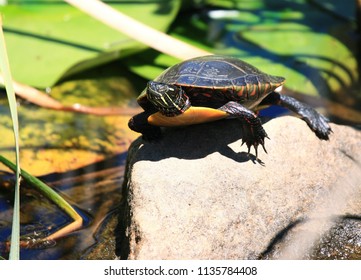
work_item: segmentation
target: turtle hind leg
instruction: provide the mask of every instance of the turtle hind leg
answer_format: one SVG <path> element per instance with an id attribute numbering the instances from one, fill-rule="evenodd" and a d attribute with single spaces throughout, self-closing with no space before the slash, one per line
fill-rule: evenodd
<path id="1" fill-rule="evenodd" d="M 310 128 L 316 135 L 319 138 L 323 140 L 329 140 L 329 135 L 332 131 L 331 127 L 328 125 L 329 120 L 321 114 L 319 113 L 313 108 L 289 96 L 284 95 L 280 95 L 280 105 L 285 107 L 289 109 L 299 115 L 307 124 Z"/>
<path id="2" fill-rule="evenodd" d="M 313 108 L 308 105 L 301 102 L 292 97 L 284 95 L 279 94 L 275 92 L 273 92 L 262 101 L 262 105 L 263 104 L 279 105 L 288 109 L 292 111 L 301 117 L 307 124 L 310 128 L 316 135 L 320 139 L 325 140 L 329 140 L 329 135 L 332 131 L 331 127 L 328 125 L 329 120 L 321 114 L 319 113 Z"/>
<path id="3" fill-rule="evenodd" d="M 228 113 L 230 118 L 235 118 L 239 119 L 242 123 L 243 131 L 242 146 L 245 142 L 248 148 L 248 154 L 252 146 L 254 147 L 257 159 L 258 155 L 258 147 L 260 144 L 266 153 L 264 138 L 269 138 L 262 125 L 261 121 L 254 112 L 246 108 L 240 104 L 234 101 L 230 101 L 218 109 Z"/>
<path id="4" fill-rule="evenodd" d="M 161 138 L 161 131 L 160 127 L 154 126 L 149 124 L 148 122 L 148 118 L 151 114 L 146 112 L 142 112 L 142 113 L 136 115 L 131 118 L 128 123 L 128 127 L 132 130 L 141 133 L 143 139 L 150 142 L 153 141 L 157 140 Z"/>
<path id="5" fill-rule="evenodd" d="M 308 105 L 301 102 L 289 96 L 284 95 L 280 95 L 280 105 L 285 107 L 289 109 L 299 115 L 307 124 L 310 128 L 316 135 L 319 138 L 323 140 L 329 140 L 329 135 L 332 131 L 331 127 L 328 125 L 329 120 L 321 114 L 319 113 L 313 108 Z"/>

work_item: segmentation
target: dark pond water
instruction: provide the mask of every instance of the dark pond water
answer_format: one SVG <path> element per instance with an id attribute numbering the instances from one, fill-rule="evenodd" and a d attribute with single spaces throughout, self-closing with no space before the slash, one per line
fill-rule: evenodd
<path id="1" fill-rule="evenodd" d="M 109 212 L 110 213 L 120 203 L 121 197 L 121 193 L 120 188 L 123 181 L 123 177 L 126 154 L 124 153 L 102 161 L 69 172 L 61 173 L 54 173 L 39 177 L 50 186 L 56 189 L 77 211 L 82 216 L 84 220 L 82 229 L 71 234 L 54 242 L 46 243 L 34 248 L 22 248 L 21 253 L 21 259 L 79 259 L 85 250 L 96 242 L 94 235 L 98 227 Z M 71 219 L 56 206 L 45 197 L 26 184 L 22 184 L 21 201 L 21 218 L 22 222 L 21 233 L 23 239 L 44 237 L 70 223 Z M 13 203 L 12 198 L 13 193 L 11 189 L 5 187 L 7 181 L 2 181 L 3 186 L 0 198 L 0 204 L 3 208 L 0 215 L 0 233 L 2 245 L 2 256 L 6 258 L 6 249 L 5 245 L 10 233 L 11 209 Z M 6 174 L 2 174 L 2 178 L 7 178 L 11 181 L 13 177 Z"/>
<path id="2" fill-rule="evenodd" d="M 84 219 L 83 228 L 43 248 L 21 249 L 21 259 L 79 259 L 86 250 L 96 242 L 94 235 L 104 219 L 115 209 L 121 200 L 121 191 L 127 150 L 130 144 L 138 135 L 128 130 L 127 123 L 130 116 L 114 116 L 102 117 L 65 112 L 60 112 L 43 109 L 22 101 L 19 104 L 22 168 L 41 179 L 58 192 L 75 207 Z M 146 81 L 126 71 L 118 61 L 110 64 L 71 78 L 52 88 L 50 94 L 65 104 L 81 103 L 85 105 L 102 106 L 134 106 L 135 98 L 145 85 Z M 242 49 L 245 57 L 254 55 L 268 57 L 271 61 L 276 58 L 276 54 L 266 53 L 265 49 L 255 48 L 254 42 L 245 39 L 246 33 L 251 29 L 243 29 L 243 35 L 237 29 L 237 25 L 254 20 L 252 11 L 247 12 L 244 22 L 216 17 L 208 10 L 184 12 L 187 17 L 182 17 L 178 20 L 184 26 L 173 31 L 180 34 L 186 30 L 195 30 L 189 37 L 208 31 L 208 36 L 203 36 L 207 45 L 210 39 L 215 50 L 219 53 L 223 50 L 230 55 L 237 48 Z M 62 227 L 72 220 L 45 197 L 24 183 L 21 192 L 21 231 L 24 236 L 46 235 Z M 361 94 L 359 81 L 355 80 L 341 89 L 330 91 L 322 97 L 306 95 L 303 91 L 291 87 L 286 89 L 286 93 L 296 95 L 300 99 L 320 108 L 333 121 L 358 126 L 361 122 L 360 106 Z M 7 243 L 10 237 L 13 199 L 12 181 L 13 177 L 6 168 L 0 165 L 0 256 L 8 258 Z M 0 128 L 2 132 L 2 141 L 0 147 L 0 153 L 10 159 L 14 159 L 11 125 L 5 98 L 0 98 Z M 288 112 L 283 109 L 272 107 L 260 112 L 264 117 L 276 117 Z M 303 64 L 291 55 L 280 60 L 286 65 L 290 63 L 296 68 Z M 270 12 L 264 20 L 275 21 Z M 198 27 L 193 26 L 196 17 Z M 248 28 L 254 28 L 253 24 L 247 24 Z M 227 23 L 230 28 L 223 28 Z"/>

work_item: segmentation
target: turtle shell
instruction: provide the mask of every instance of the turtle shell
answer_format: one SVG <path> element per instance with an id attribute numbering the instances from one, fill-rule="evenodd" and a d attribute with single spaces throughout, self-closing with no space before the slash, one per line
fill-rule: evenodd
<path id="1" fill-rule="evenodd" d="M 186 60 L 167 69 L 154 80 L 166 84 L 171 84 L 181 86 L 190 99 L 192 105 L 197 106 L 205 106 L 217 108 L 217 106 L 221 106 L 229 101 L 236 101 L 251 109 L 259 104 L 265 97 L 283 84 L 285 80 L 283 77 L 275 76 L 264 73 L 255 67 L 239 59 L 225 56 L 220 56 L 210 55 Z M 138 98 L 138 103 L 145 109 L 147 109 L 146 88 Z"/>

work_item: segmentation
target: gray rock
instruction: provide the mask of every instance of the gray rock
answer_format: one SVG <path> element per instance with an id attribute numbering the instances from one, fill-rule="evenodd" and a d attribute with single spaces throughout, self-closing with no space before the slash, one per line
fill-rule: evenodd
<path id="1" fill-rule="evenodd" d="M 128 168 L 126 175 L 125 192 L 127 199 L 125 215 L 120 222 L 124 231 L 121 247 L 123 248 L 122 258 L 135 259 L 244 259 L 273 258 L 303 258 L 306 249 L 314 244 L 314 238 L 297 250 L 297 254 L 292 253 L 295 244 L 303 244 L 298 233 L 308 231 L 294 230 L 299 226 L 309 227 L 307 221 L 327 221 L 327 224 L 333 224 L 330 218 L 346 215 L 359 215 L 361 208 L 361 200 L 356 198 L 360 193 L 361 132 L 349 127 L 332 124 L 333 133 L 328 141 L 321 141 L 313 134 L 302 120 L 288 116 L 274 119 L 263 125 L 271 140 L 266 139 L 267 154 L 259 150 L 259 162 L 253 155 L 247 156 L 247 147 L 241 145 L 242 131 L 237 120 L 230 120 L 166 130 L 163 139 L 156 143 L 146 143 L 139 139 L 135 141 L 129 151 Z M 330 228 L 318 226 L 318 237 Z M 287 236 L 291 228 L 293 233 Z"/>

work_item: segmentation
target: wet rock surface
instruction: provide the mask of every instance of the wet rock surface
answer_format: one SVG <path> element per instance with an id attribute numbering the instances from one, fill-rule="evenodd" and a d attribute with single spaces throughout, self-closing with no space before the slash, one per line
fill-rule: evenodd
<path id="1" fill-rule="evenodd" d="M 85 260 L 114 260 L 118 258 L 116 254 L 118 248 L 117 247 L 118 242 L 116 237 L 121 235 L 118 228 L 119 223 L 118 222 L 118 213 L 111 213 L 103 222 L 96 233 L 95 236 L 96 243 L 94 245 L 87 249 L 81 254 L 80 259 Z"/>
<path id="2" fill-rule="evenodd" d="M 146 143 L 139 139 L 135 141 L 129 151 L 126 175 L 125 193 L 126 201 L 120 220 L 121 236 L 118 236 L 121 258 L 134 259 L 232 259 L 317 258 L 317 242 L 335 226 L 334 217 L 353 216 L 356 220 L 361 211 L 360 177 L 361 141 L 361 132 L 349 127 L 332 124 L 333 133 L 328 141 L 320 141 L 309 129 L 303 121 L 293 117 L 281 117 L 267 122 L 264 126 L 270 138 L 266 140 L 267 154 L 260 150 L 258 162 L 253 155 L 247 156 L 247 147 L 241 145 L 242 132 L 237 119 L 166 130 L 162 140 L 155 143 Z M 296 244 L 302 244 L 302 233 L 319 231 L 304 247 L 311 248 L 311 253 L 300 250 L 294 255 L 290 249 Z M 308 221 L 327 221 L 326 227 L 311 225 Z"/>
<path id="3" fill-rule="evenodd" d="M 280 236 L 270 244 L 269 248 L 258 258 L 262 259 L 283 259 L 283 252 L 286 246 L 293 247 L 293 255 L 302 256 L 298 258 L 313 260 L 357 260 L 361 259 L 361 221 L 360 217 L 341 216 L 333 219 L 334 223 L 331 228 L 325 231 L 315 233 L 307 224 L 295 223 L 290 227 Z M 295 236 L 301 232 L 304 237 L 304 240 L 297 240 L 298 244 L 294 244 L 295 240 Z M 307 244 L 307 236 L 314 236 L 311 244 Z M 307 247 L 307 251 L 303 251 L 303 246 Z"/>
<path id="4" fill-rule="evenodd" d="M 330 260 L 334 259 L 345 260 L 350 260 L 361 259 L 361 219 L 357 217 L 345 217 L 334 226 L 330 231 L 323 235 L 313 249 L 311 253 L 307 258 L 310 259 L 317 259 Z"/>

